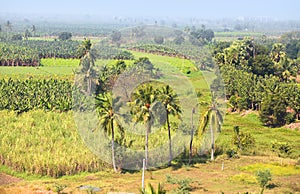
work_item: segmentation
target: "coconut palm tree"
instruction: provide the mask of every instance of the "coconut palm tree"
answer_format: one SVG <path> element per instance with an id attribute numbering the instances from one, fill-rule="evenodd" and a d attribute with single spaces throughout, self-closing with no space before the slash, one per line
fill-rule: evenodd
<path id="1" fill-rule="evenodd" d="M 115 127 L 116 125 L 119 130 L 119 131 L 123 136 L 124 132 L 123 129 L 120 127 L 117 121 L 117 115 L 116 111 L 121 107 L 120 102 L 118 105 L 120 98 L 115 98 L 114 100 L 111 93 L 104 93 L 97 96 L 96 97 L 96 105 L 97 111 L 100 117 L 100 124 L 103 129 L 107 134 L 111 135 L 112 162 L 114 171 L 117 172 L 117 170 L 115 160 Z"/>
<path id="2" fill-rule="evenodd" d="M 177 95 L 168 84 L 164 88 L 163 86 L 159 92 L 159 98 L 162 103 L 163 103 L 166 113 L 166 123 L 168 131 L 169 145 L 169 158 L 168 165 L 171 165 L 172 157 L 172 151 L 171 134 L 171 130 L 169 116 L 171 115 L 176 116 L 180 118 L 181 111 L 181 107 L 179 105 L 179 100 Z"/>
<path id="3" fill-rule="evenodd" d="M 154 89 L 151 84 L 146 84 L 137 89 L 137 91 L 132 94 L 132 98 L 130 104 L 131 108 L 131 112 L 133 116 L 135 122 L 140 122 L 144 123 L 145 127 L 145 161 L 146 167 L 147 169 L 148 159 L 148 140 L 149 134 L 151 131 L 151 127 L 153 123 L 153 114 L 151 108 L 151 104 L 152 106 L 155 102 L 157 98 L 157 90 Z"/>
<path id="4" fill-rule="evenodd" d="M 81 45 L 79 47 L 77 53 L 78 51 L 78 56 L 81 60 L 80 59 L 80 64 L 82 67 L 80 72 L 85 74 L 85 79 L 87 83 L 87 91 L 86 91 L 88 95 L 91 95 L 92 85 L 92 79 L 95 75 L 96 74 L 94 69 L 93 69 L 95 62 L 96 58 L 94 54 L 91 51 L 92 44 L 90 40 L 85 38 Z"/>
<path id="5" fill-rule="evenodd" d="M 221 126 L 223 122 L 223 118 L 221 113 L 218 109 L 215 101 L 213 100 L 212 104 L 205 113 L 204 112 L 203 118 L 200 124 L 200 129 L 202 136 L 206 131 L 209 126 L 211 138 L 211 160 L 214 160 L 214 151 L 215 147 L 214 143 L 215 139 L 214 139 L 216 130 L 219 134 L 221 131 Z"/>

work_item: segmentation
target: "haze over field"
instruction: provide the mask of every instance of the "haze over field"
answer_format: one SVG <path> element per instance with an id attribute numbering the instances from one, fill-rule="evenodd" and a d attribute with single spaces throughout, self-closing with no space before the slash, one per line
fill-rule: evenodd
<path id="1" fill-rule="evenodd" d="M 232 0 L 228 1 L 218 0 L 204 1 L 190 0 L 186 1 L 156 0 L 148 1 L 132 0 L 128 1 L 116 0 L 107 1 L 89 0 L 85 1 L 73 0 L 54 0 L 48 1 L 31 0 L 25 1 L 11 0 L 3 2 L 0 8 L 0 15 L 4 16 L 8 14 L 35 14 L 31 16 L 47 16 L 54 15 L 58 16 L 71 15 L 81 17 L 83 16 L 88 17 L 98 16 L 113 17 L 175 17 L 183 18 L 190 17 L 211 19 L 222 18 L 263 17 L 261 18 L 269 18 L 281 20 L 296 20 L 300 19 L 300 16 L 298 8 L 300 7 L 300 1 L 294 0 L 267 0 L 263 1 L 259 0 L 246 1 Z"/>

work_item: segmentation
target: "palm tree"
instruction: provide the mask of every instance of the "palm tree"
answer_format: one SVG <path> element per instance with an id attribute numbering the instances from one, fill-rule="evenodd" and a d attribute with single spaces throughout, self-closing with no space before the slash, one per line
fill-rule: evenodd
<path id="1" fill-rule="evenodd" d="M 143 122 L 145 125 L 145 163 L 147 169 L 148 159 L 148 138 L 149 134 L 151 131 L 151 127 L 153 123 L 153 116 L 151 108 L 151 105 L 153 105 L 157 98 L 157 90 L 154 89 L 150 84 L 146 84 L 141 87 L 135 92 L 132 95 L 132 100 L 130 104 L 132 109 L 131 108 L 131 113 L 135 116 L 133 117 L 136 123 L 137 122 Z"/>
<path id="2" fill-rule="evenodd" d="M 111 93 L 102 93 L 104 94 L 99 94 L 96 98 L 96 105 L 100 118 L 100 124 L 101 126 L 107 134 L 111 135 L 112 162 L 114 171 L 117 172 L 117 170 L 115 160 L 115 126 L 117 126 L 120 131 L 121 134 L 125 133 L 124 132 L 122 128 L 119 125 L 117 121 L 117 116 L 116 111 L 121 106 L 117 104 L 120 98 L 115 98 L 114 100 Z"/>
<path id="3" fill-rule="evenodd" d="M 201 134 L 203 135 L 206 131 L 208 125 L 210 129 L 211 139 L 211 160 L 214 160 L 214 151 L 215 147 L 214 143 L 215 139 L 214 138 L 216 129 L 219 134 L 221 131 L 221 126 L 223 122 L 223 118 L 221 113 L 217 108 L 216 102 L 213 100 L 212 104 L 204 114 L 202 121 L 200 125 Z"/>
<path id="4" fill-rule="evenodd" d="M 172 152 L 171 133 L 171 129 L 170 124 L 169 115 L 177 116 L 180 117 L 181 112 L 181 108 L 179 105 L 179 100 L 177 95 L 168 84 L 164 88 L 163 86 L 159 92 L 159 97 L 164 106 L 164 107 L 166 111 L 166 122 L 168 131 L 169 145 L 169 158 L 168 165 L 171 165 L 172 157 Z"/>
<path id="5" fill-rule="evenodd" d="M 96 58 L 94 54 L 91 51 L 92 44 L 90 40 L 85 38 L 81 45 L 79 47 L 77 53 L 78 51 L 78 56 L 81 60 L 80 59 L 80 64 L 82 67 L 81 72 L 85 74 L 85 78 L 87 82 L 87 94 L 90 95 L 91 95 L 92 85 L 92 77 L 93 77 L 95 73 L 94 69 L 93 69 Z"/>

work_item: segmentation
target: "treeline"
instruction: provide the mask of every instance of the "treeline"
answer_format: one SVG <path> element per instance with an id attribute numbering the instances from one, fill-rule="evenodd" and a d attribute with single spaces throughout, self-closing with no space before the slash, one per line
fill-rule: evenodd
<path id="1" fill-rule="evenodd" d="M 38 66 L 40 61 L 39 55 L 38 54 L 38 50 L 36 49 L 26 47 L 17 45 L 13 45 L 9 43 L 4 43 L 0 42 L 0 66 Z"/>
<path id="2" fill-rule="evenodd" d="M 214 56 L 216 61 L 219 66 L 222 77 L 226 86 L 226 93 L 228 101 L 232 111 L 238 111 L 251 109 L 260 111 L 260 118 L 264 124 L 272 127 L 281 126 L 293 122 L 297 117 L 299 120 L 300 108 L 300 91 L 295 80 L 300 68 L 296 60 L 288 57 L 286 50 L 286 45 L 281 43 L 273 43 L 270 47 L 260 44 L 249 38 L 235 41 L 231 44 L 221 42 L 215 47 Z M 219 82 L 215 81 L 215 88 Z"/>
<path id="3" fill-rule="evenodd" d="M 59 41 L 31 40 L 17 40 L 19 41 L 0 42 L 0 66 L 39 66 L 40 58 L 65 58 L 63 59 L 72 58 L 78 58 L 77 48 L 81 44 L 77 41 Z"/>

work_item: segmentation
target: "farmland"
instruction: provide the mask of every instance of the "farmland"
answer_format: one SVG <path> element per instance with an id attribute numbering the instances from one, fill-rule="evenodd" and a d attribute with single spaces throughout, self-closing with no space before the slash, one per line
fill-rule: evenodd
<path id="1" fill-rule="evenodd" d="M 111 25 L 105 22 L 100 25 L 85 23 L 89 15 L 81 24 L 46 21 L 34 23 L 29 20 L 7 20 L 0 28 L 0 193 L 107 193 L 111 192 L 154 193 L 181 193 L 296 193 L 300 191 L 300 90 L 299 86 L 300 60 L 300 33 L 292 30 L 298 25 L 292 22 L 282 26 L 286 29 L 281 31 L 267 30 L 259 21 L 252 25 L 248 20 L 213 22 L 205 25 L 194 19 L 184 22 L 165 21 L 173 27 L 158 24 L 163 20 L 135 20 L 115 17 Z M 142 167 L 145 171 L 145 188 L 141 188 Z M 160 185 L 164 185 L 160 192 L 151 191 L 152 185 L 155 191 Z M 145 25 L 145 21 L 153 23 Z"/>

